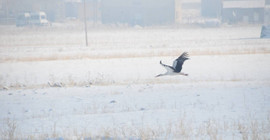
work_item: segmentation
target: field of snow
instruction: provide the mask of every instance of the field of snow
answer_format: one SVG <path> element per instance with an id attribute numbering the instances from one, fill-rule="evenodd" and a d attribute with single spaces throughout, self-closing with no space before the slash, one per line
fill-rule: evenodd
<path id="1" fill-rule="evenodd" d="M 261 139 L 270 140 L 270 39 L 259 39 L 261 26 L 254 26 L 238 26 L 214 28 L 182 27 L 120 28 L 114 27 L 88 28 L 89 47 L 84 46 L 84 33 L 82 29 L 73 27 L 46 27 L 18 28 L 10 26 L 0 26 L 0 139 L 91 139 L 225 139 Z M 189 52 L 190 60 L 185 62 L 182 71 L 190 76 L 167 76 L 155 78 L 158 74 L 165 72 L 164 68 L 160 66 L 159 61 L 171 65 L 173 60 L 185 51 Z"/>

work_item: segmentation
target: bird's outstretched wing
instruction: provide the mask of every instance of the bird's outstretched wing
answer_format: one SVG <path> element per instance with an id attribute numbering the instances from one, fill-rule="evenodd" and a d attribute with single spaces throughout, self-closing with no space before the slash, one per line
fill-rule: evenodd
<path id="1" fill-rule="evenodd" d="M 168 73 L 175 71 L 175 69 L 171 66 L 163 64 L 161 60 L 160 63 L 165 69 L 166 69 Z"/>
<path id="2" fill-rule="evenodd" d="M 183 61 L 190 59 L 188 58 L 188 54 L 189 53 L 185 52 L 181 54 L 173 63 L 174 72 L 181 72 L 183 63 L 185 62 Z"/>

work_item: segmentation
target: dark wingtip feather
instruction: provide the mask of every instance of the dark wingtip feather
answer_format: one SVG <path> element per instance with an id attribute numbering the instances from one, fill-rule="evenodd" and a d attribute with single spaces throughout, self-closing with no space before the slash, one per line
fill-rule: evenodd
<path id="1" fill-rule="evenodd" d="M 189 56 L 188 52 L 184 52 L 183 55 L 184 56 L 188 57 Z"/>
<path id="2" fill-rule="evenodd" d="M 183 52 L 178 58 L 179 61 L 180 59 L 185 61 L 186 60 L 190 59 L 188 58 L 189 56 L 188 52 Z"/>

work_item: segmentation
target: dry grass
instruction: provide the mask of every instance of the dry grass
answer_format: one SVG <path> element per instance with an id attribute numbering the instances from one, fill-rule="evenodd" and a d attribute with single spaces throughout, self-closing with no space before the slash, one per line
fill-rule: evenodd
<path id="1" fill-rule="evenodd" d="M 216 48 L 204 48 L 203 50 L 197 49 L 185 48 L 177 49 L 179 48 L 159 49 L 139 49 L 141 50 L 136 52 L 136 51 L 128 49 L 124 51 L 119 50 L 118 52 L 98 51 L 94 51 L 89 49 L 87 50 L 81 51 L 77 51 L 74 53 L 66 53 L 52 52 L 48 54 L 36 55 L 35 52 L 30 53 L 26 53 L 26 54 L 19 57 L 15 55 L 0 57 L 0 62 L 19 62 L 40 61 L 45 61 L 66 60 L 87 59 L 107 59 L 126 58 L 130 58 L 151 57 L 158 57 L 173 56 L 177 56 L 183 52 L 183 50 L 185 50 L 189 52 L 191 56 L 206 55 L 229 55 L 250 54 L 269 54 L 270 52 L 270 48 L 268 47 L 255 48 L 255 47 L 250 48 L 246 47 L 248 48 L 243 48 L 239 49 L 233 48 L 224 49 Z"/>
<path id="2" fill-rule="evenodd" d="M 226 139 L 259 140 L 269 140 L 270 136 L 270 121 L 262 121 L 252 120 L 244 122 L 240 122 L 238 119 L 232 122 L 225 122 L 227 121 L 219 122 L 214 120 L 210 120 L 202 123 L 199 125 L 191 121 L 188 121 L 184 118 L 180 118 L 178 122 L 170 123 L 166 125 L 144 126 L 118 126 L 99 129 L 98 133 L 94 134 L 87 130 L 79 131 L 75 129 L 71 130 L 63 130 L 64 133 L 59 133 L 61 130 L 56 123 L 53 124 L 51 132 L 46 132 L 34 135 L 29 134 L 29 135 L 22 134 L 17 131 L 18 126 L 16 122 L 9 119 L 6 120 L 5 128 L 1 132 L 0 139 L 41 139 L 55 138 L 66 139 L 130 139 L 139 139 L 143 140 L 156 139 L 181 139 L 185 140 L 194 139 L 224 140 Z"/>
<path id="3" fill-rule="evenodd" d="M 81 87 L 102 86 L 116 86 L 127 85 L 134 84 L 132 85 L 141 84 L 173 84 L 178 83 L 187 84 L 187 82 L 185 81 L 180 81 L 176 79 L 150 79 L 134 81 L 133 80 L 116 82 L 113 80 L 108 79 L 100 77 L 96 77 L 94 78 L 89 78 L 89 80 L 83 81 L 73 79 L 65 80 L 55 80 L 49 81 L 45 84 L 32 84 L 28 85 L 23 83 L 17 83 L 19 82 L 8 84 L 3 83 L 1 84 L 0 82 L 0 90 L 24 89 L 31 89 L 50 88 L 54 88 L 73 87 Z M 248 81 L 251 83 L 255 82 L 251 80 L 241 79 L 237 78 L 227 79 L 219 78 L 221 79 L 201 79 L 191 80 L 188 82 L 197 83 L 202 83 L 209 82 L 207 83 L 230 82 L 235 82 L 235 83 Z M 267 82 L 265 82 L 261 81 L 261 84 L 267 84 Z M 143 89 L 139 91 L 140 92 L 144 91 L 143 90 Z"/>
<path id="4" fill-rule="evenodd" d="M 21 46 L 23 44 L 12 44 L 13 37 L 12 35 L 6 40 L 12 40 L 7 43 L 14 47 L 1 45 L 0 63 L 18 62 L 41 61 L 69 60 L 82 59 L 104 59 L 127 58 L 173 56 L 177 56 L 184 50 L 189 52 L 191 56 L 206 55 L 224 55 L 259 54 L 270 54 L 269 41 L 260 42 L 261 44 L 251 44 L 259 42 L 252 42 L 239 41 L 227 44 L 234 47 L 227 46 L 217 41 L 208 43 L 209 40 L 203 41 L 199 40 L 198 48 L 196 43 L 191 47 L 180 44 L 180 47 L 171 45 L 166 46 L 167 42 L 171 43 L 178 40 L 179 39 L 159 41 L 160 38 L 152 38 L 152 41 L 139 40 L 140 45 L 134 45 L 137 40 L 132 35 L 130 41 L 116 42 L 123 39 L 112 40 L 106 40 L 103 42 L 97 42 L 93 39 L 94 46 L 88 48 L 80 47 L 60 47 L 54 44 L 24 44 L 29 47 Z M 270 116 L 267 121 L 251 120 L 246 121 L 234 120 L 230 122 L 225 121 L 209 120 L 205 122 L 194 122 L 183 117 L 176 122 L 172 122 L 166 125 L 156 124 L 152 126 L 147 126 L 143 124 L 138 126 L 117 126 L 99 129 L 98 133 L 89 132 L 89 130 L 77 130 L 75 127 L 69 130 L 59 127 L 55 122 L 51 127 L 51 132 L 42 132 L 38 134 L 24 134 L 20 133 L 20 127 L 16 120 L 6 119 L 1 127 L 0 139 L 44 139 L 51 138 L 82 139 L 86 138 L 99 139 L 109 138 L 121 139 L 175 139 L 208 139 L 215 140 L 238 139 L 247 140 L 251 139 L 256 140 L 270 140 Z M 26 85 L 18 82 L 8 85 L 1 83 L 0 88 L 5 89 L 31 88 L 50 87 L 59 87 L 82 86 L 101 85 L 103 86 L 115 84 L 128 84 L 125 82 L 121 83 L 106 79 L 104 75 L 101 74 L 95 77 L 87 75 L 88 79 L 84 81 L 78 81 L 70 74 L 67 79 L 59 80 L 52 74 L 47 84 Z M 113 113 L 109 107 L 94 104 L 91 106 L 86 106 L 81 115 L 103 113 Z M 173 80 L 145 79 L 142 81 L 133 81 L 133 84 L 150 84 L 175 83 L 180 81 Z M 69 37 L 65 38 L 61 38 L 60 44 L 65 46 L 66 40 L 70 43 L 66 45 L 76 46 L 83 41 L 73 40 L 69 41 Z M 247 79 L 238 79 L 234 78 L 228 80 L 220 78 L 220 81 L 239 81 Z M 38 32 L 42 34 L 36 39 L 37 43 L 43 42 L 43 37 L 42 32 Z M 128 107 L 123 107 L 124 113 L 135 109 Z M 164 108 L 165 105 L 161 103 L 154 107 L 156 109 Z M 160 46 L 155 46 L 156 42 L 165 44 Z M 105 48 L 97 48 L 100 44 L 105 46 Z M 126 48 L 121 48 L 121 45 L 130 45 Z M 22 43 L 30 43 L 26 41 L 22 38 Z M 192 42 L 188 40 L 182 40 L 187 43 Z M 0 77 L 0 80 L 4 81 L 4 77 Z M 38 117 L 45 117 L 43 116 L 33 116 L 33 118 Z M 206 82 L 204 81 L 191 81 L 194 82 Z M 199 44 L 207 44 L 207 47 Z M 119 45 L 115 49 L 113 45 Z M 154 46 L 149 47 L 153 42 Z M 48 52 L 43 53 L 44 49 Z M 30 34 L 34 32 L 26 32 Z M 4 33 L 9 35 L 9 32 Z M 227 42 L 232 41 L 227 39 Z M 101 36 L 102 40 L 105 38 Z M 115 34 L 109 34 L 112 36 Z M 134 46 L 135 48 L 129 47 Z"/>
<path id="5" fill-rule="evenodd" d="M 4 127 L 2 127 L 1 134 L 0 138 L 2 139 L 6 139 L 13 140 L 18 139 L 17 136 L 18 138 L 17 126 L 18 128 L 16 121 L 9 118 L 7 119 L 5 119 L 4 122 Z"/>
<path id="6" fill-rule="evenodd" d="M 124 58 L 167 56 L 177 56 L 184 51 L 188 51 L 192 55 L 220 55 L 243 54 L 247 54 L 270 53 L 269 42 L 268 40 L 248 39 L 241 39 L 241 38 L 250 36 L 255 37 L 257 32 L 259 38 L 259 32 L 262 27 L 245 27 L 241 28 L 237 27 L 210 29 L 207 30 L 198 28 L 183 29 L 179 29 L 171 27 L 163 28 L 155 28 L 151 27 L 142 29 L 126 28 L 111 28 L 94 26 L 89 33 L 89 47 L 84 47 L 84 35 L 81 28 L 81 23 L 66 23 L 58 27 L 57 26 L 49 28 L 20 28 L 4 26 L 0 26 L 1 31 L 0 34 L 0 62 L 8 62 L 21 61 L 25 62 L 32 61 L 46 61 L 63 60 L 86 59 L 101 59 Z"/>

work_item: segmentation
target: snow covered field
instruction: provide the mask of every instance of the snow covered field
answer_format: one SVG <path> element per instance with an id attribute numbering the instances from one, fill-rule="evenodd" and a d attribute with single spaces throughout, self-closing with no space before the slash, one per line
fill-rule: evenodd
<path id="1" fill-rule="evenodd" d="M 205 28 L 178 28 L 174 27 L 168 28 L 163 27 L 141 28 L 89 28 L 89 47 L 84 46 L 84 34 L 83 30 L 71 27 L 28 28 L 0 27 L 0 139 L 20 138 L 35 139 L 41 138 L 76 139 L 91 138 L 146 139 L 270 139 L 270 39 L 258 39 L 260 33 L 260 26 Z M 160 60 L 170 65 L 174 59 L 184 51 L 190 52 L 190 60 L 186 61 L 182 71 L 189 74 L 189 77 L 179 76 L 154 77 L 158 74 L 162 73 L 166 70 L 158 64 Z"/>

